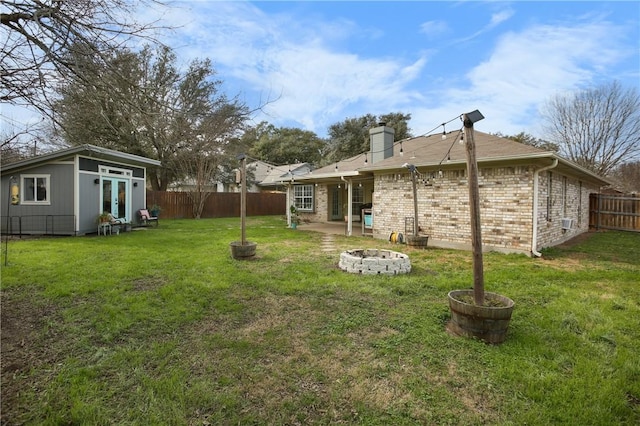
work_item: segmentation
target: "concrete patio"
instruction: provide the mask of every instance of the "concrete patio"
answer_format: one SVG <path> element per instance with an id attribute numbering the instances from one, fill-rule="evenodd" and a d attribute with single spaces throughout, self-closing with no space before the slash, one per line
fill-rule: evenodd
<path id="1" fill-rule="evenodd" d="M 328 234 L 341 235 L 347 236 L 347 224 L 342 221 L 333 221 L 329 222 L 318 222 L 302 223 L 298 225 L 298 229 L 304 231 L 314 231 Z M 352 236 L 362 236 L 362 224 L 359 222 L 354 222 L 352 226 Z"/>

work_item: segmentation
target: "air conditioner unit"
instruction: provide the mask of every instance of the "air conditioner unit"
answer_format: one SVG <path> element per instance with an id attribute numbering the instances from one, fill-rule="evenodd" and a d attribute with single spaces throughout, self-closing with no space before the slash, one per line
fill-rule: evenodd
<path id="1" fill-rule="evenodd" d="M 563 218 L 562 221 L 562 229 L 564 230 L 568 230 L 572 228 L 573 220 L 574 219 L 568 218 Z"/>

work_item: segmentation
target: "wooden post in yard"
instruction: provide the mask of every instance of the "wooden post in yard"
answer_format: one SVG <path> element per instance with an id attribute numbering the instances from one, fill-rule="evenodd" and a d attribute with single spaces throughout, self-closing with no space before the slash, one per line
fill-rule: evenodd
<path id="1" fill-rule="evenodd" d="M 246 199 L 247 195 L 246 182 L 246 157 L 243 153 L 240 157 L 241 161 L 241 174 L 240 178 L 241 190 L 241 201 L 240 205 L 241 223 L 241 244 L 242 246 L 246 245 L 246 233 L 245 229 L 246 221 Z"/>
<path id="2" fill-rule="evenodd" d="M 415 215 L 414 226 L 413 234 L 416 238 L 419 232 L 418 215 L 417 187 L 416 176 L 417 171 L 415 168 L 411 171 L 412 183 L 413 196 L 414 208 L 414 217 Z"/>
<path id="3" fill-rule="evenodd" d="M 484 305 L 484 287 L 483 264 L 482 242 L 478 174 L 478 169 L 476 157 L 476 152 L 474 136 L 473 121 L 468 118 L 467 114 L 463 114 L 465 144 L 467 159 L 470 212 L 471 237 L 472 241 L 473 259 L 474 293 L 474 300 L 476 305 L 480 306 Z"/>

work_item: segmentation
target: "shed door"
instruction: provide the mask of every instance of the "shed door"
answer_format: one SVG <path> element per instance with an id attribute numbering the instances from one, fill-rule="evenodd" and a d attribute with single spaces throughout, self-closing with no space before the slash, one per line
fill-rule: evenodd
<path id="1" fill-rule="evenodd" d="M 102 183 L 102 210 L 110 213 L 117 218 L 124 218 L 128 221 L 130 218 L 128 201 L 129 197 L 129 193 L 128 188 L 129 182 L 128 180 L 113 178 L 103 178 Z"/>

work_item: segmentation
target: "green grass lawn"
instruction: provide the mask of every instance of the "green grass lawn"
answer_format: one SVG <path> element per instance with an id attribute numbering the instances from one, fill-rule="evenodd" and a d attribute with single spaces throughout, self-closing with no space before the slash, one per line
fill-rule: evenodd
<path id="1" fill-rule="evenodd" d="M 258 243 L 256 259 L 236 262 L 230 255 L 229 243 L 240 238 L 239 219 L 163 220 L 159 227 L 114 236 L 12 240 L 8 245 L 8 267 L 2 257 L 2 424 L 138 424 L 142 425 L 293 424 L 392 424 L 635 425 L 640 423 L 640 234 L 616 232 L 591 234 L 578 244 L 546 250 L 542 259 L 492 253 L 485 254 L 485 289 L 511 297 L 516 303 L 506 342 L 498 347 L 450 335 L 444 330 L 449 317 L 447 292 L 472 286 L 471 252 L 433 249 L 419 250 L 368 238 L 335 236 L 334 252 L 321 251 L 323 234 L 287 229 L 280 217 L 248 218 L 247 238 Z M 409 254 L 414 271 L 403 276 L 363 276 L 347 274 L 337 268 L 340 250 L 371 247 L 390 248 Z"/>

